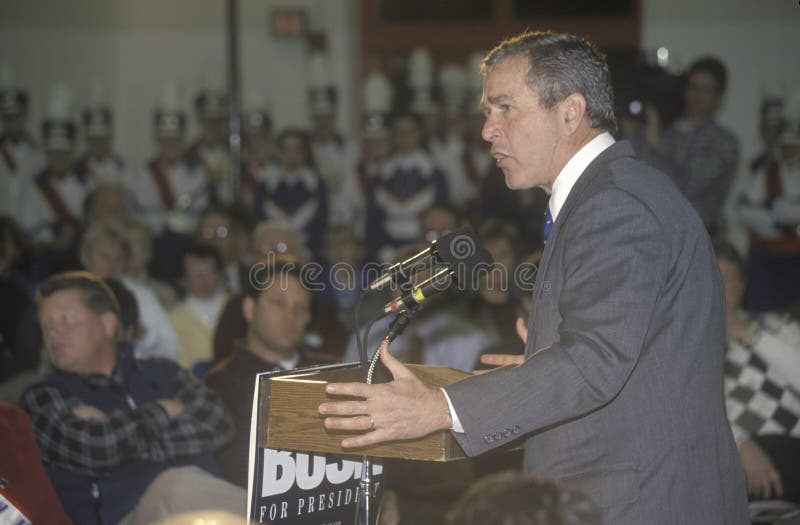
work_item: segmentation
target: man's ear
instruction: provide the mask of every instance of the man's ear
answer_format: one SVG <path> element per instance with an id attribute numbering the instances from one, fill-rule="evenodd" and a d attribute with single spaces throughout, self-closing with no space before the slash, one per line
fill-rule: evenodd
<path id="1" fill-rule="evenodd" d="M 577 92 L 569 95 L 559 104 L 559 116 L 564 130 L 566 134 L 571 135 L 577 130 L 585 115 L 586 107 L 586 101 L 583 95 Z"/>
<path id="2" fill-rule="evenodd" d="M 243 297 L 241 306 L 242 314 L 245 319 L 249 324 L 252 320 L 255 307 L 255 300 L 251 297 L 247 295 Z"/>
<path id="3" fill-rule="evenodd" d="M 116 340 L 122 334 L 118 334 L 118 330 L 120 325 L 120 321 L 116 314 L 110 311 L 102 313 L 99 317 L 103 325 L 104 332 L 108 337 Z"/>

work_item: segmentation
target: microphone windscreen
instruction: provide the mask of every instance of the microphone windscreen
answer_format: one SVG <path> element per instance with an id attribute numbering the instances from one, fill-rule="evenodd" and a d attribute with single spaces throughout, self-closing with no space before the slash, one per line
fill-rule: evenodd
<path id="1" fill-rule="evenodd" d="M 440 262 L 448 264 L 452 266 L 463 262 L 476 255 L 479 249 L 479 243 L 477 238 L 473 232 L 468 228 L 461 228 L 440 237 L 436 242 L 436 248 L 438 257 Z"/>
<path id="2" fill-rule="evenodd" d="M 493 258 L 487 250 L 481 247 L 477 247 L 476 252 L 471 256 L 451 265 L 453 272 L 455 282 L 457 290 L 475 292 L 481 287 L 481 278 L 486 275 L 491 271 L 493 264 Z"/>

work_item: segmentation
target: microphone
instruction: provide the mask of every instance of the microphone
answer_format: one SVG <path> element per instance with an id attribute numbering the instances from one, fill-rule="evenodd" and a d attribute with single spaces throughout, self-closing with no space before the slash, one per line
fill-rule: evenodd
<path id="1" fill-rule="evenodd" d="M 401 278 L 405 281 L 416 271 L 429 265 L 432 260 L 451 264 L 455 261 L 464 259 L 474 253 L 478 243 L 473 233 L 467 228 L 461 228 L 445 235 L 435 240 L 426 248 L 403 261 L 393 264 L 377 279 L 370 283 L 369 287 L 370 291 L 378 290 Z M 429 260 L 423 262 L 425 258 Z"/>
<path id="2" fill-rule="evenodd" d="M 388 302 L 384 307 L 384 314 L 399 313 L 419 305 L 432 296 L 449 288 L 456 282 L 460 289 L 477 290 L 479 272 L 481 265 L 488 272 L 494 260 L 487 250 L 475 246 L 475 251 L 470 257 L 458 261 L 453 264 L 448 264 L 425 281 L 414 286 L 399 297 Z"/>

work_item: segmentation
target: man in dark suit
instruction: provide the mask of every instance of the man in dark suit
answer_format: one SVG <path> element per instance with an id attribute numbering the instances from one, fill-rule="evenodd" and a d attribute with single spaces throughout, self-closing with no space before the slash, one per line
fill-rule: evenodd
<path id="1" fill-rule="evenodd" d="M 602 509 L 604 524 L 740 524 L 749 523 L 743 474 L 725 414 L 722 384 L 724 297 L 710 241 L 696 212 L 666 177 L 636 159 L 629 143 L 615 143 L 611 135 L 616 128 L 608 69 L 602 54 L 578 37 L 548 33 L 527 33 L 503 42 L 484 59 L 484 139 L 491 142 L 491 152 L 511 189 L 542 187 L 550 196 L 545 225 L 546 245 L 537 275 L 524 361 L 438 389 L 428 389 L 386 351 L 381 356 L 396 380 L 384 385 L 337 384 L 328 386 L 328 393 L 359 396 L 365 400 L 321 404 L 320 413 L 337 416 L 326 418 L 327 427 L 372 431 L 343 441 L 350 447 L 416 437 L 449 427 L 468 455 L 478 454 L 525 437 L 524 471 L 585 491 Z"/>

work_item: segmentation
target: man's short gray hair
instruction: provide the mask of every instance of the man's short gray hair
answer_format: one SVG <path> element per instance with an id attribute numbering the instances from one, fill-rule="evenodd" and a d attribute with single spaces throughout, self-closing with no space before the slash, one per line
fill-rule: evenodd
<path id="1" fill-rule="evenodd" d="M 505 40 L 487 54 L 482 64 L 482 71 L 484 75 L 494 67 L 508 58 L 521 55 L 528 57 L 530 68 L 527 75 L 527 86 L 538 95 L 542 107 L 550 110 L 572 93 L 580 93 L 586 99 L 586 114 L 591 127 L 614 133 L 618 130 L 614 109 L 614 98 L 608 66 L 604 55 L 594 45 L 575 35 L 546 32 L 526 32 Z"/>

